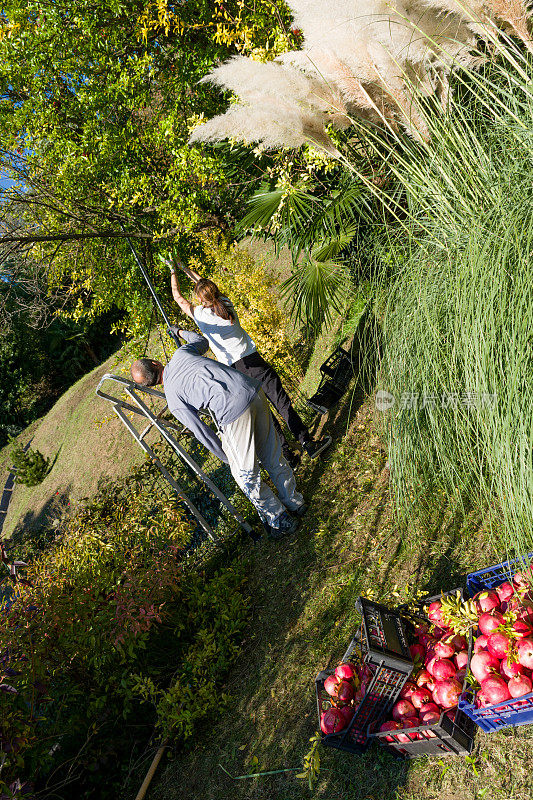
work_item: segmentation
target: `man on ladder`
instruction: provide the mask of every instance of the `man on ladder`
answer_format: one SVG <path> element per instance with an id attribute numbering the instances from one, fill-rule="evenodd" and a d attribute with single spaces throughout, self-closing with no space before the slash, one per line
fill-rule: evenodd
<path id="1" fill-rule="evenodd" d="M 270 538 L 277 539 L 296 530 L 299 522 L 291 514 L 301 518 L 307 507 L 301 494 L 297 491 L 295 477 L 281 450 L 281 443 L 275 428 L 266 397 L 258 382 L 226 365 L 204 357 L 209 345 L 207 339 L 198 334 L 171 327 L 170 332 L 187 342 L 179 348 L 166 366 L 160 362 L 147 358 L 136 360 L 131 367 L 132 378 L 139 385 L 152 387 L 162 383 L 170 412 L 194 434 L 196 438 L 212 452 L 229 465 L 234 479 L 255 507 Z M 221 434 L 221 438 L 197 416 L 201 409 L 209 409 Z M 261 478 L 261 465 L 266 469 L 278 493 L 278 497 Z"/>

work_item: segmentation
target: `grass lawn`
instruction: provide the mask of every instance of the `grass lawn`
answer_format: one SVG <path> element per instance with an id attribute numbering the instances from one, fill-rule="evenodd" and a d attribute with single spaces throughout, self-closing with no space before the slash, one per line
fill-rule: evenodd
<path id="1" fill-rule="evenodd" d="M 326 421 L 325 430 L 335 433 L 336 443 L 321 464 L 306 463 L 299 479 L 311 508 L 298 534 L 279 543 L 264 541 L 244 548 L 250 561 L 249 583 L 253 599 L 253 612 L 239 665 L 233 671 L 227 687 L 232 699 L 213 721 L 198 731 L 194 743 L 161 768 L 149 794 L 150 800 L 230 800 L 296 800 L 314 797 L 326 800 L 437 800 L 473 800 L 492 797 L 501 800 L 529 800 L 532 794 L 533 730 L 529 727 L 488 735 L 477 733 L 472 757 L 424 758 L 411 762 L 398 761 L 374 747 L 361 758 L 321 747 L 321 773 L 312 792 L 304 781 L 295 777 L 317 727 L 314 681 L 317 671 L 338 662 L 354 630 L 353 604 L 360 593 L 395 603 L 404 590 L 426 590 L 432 593 L 464 584 L 467 571 L 496 562 L 498 555 L 487 540 L 481 519 L 454 515 L 443 500 L 433 518 L 415 529 L 402 530 L 395 521 L 388 486 L 387 457 L 377 433 L 372 402 L 347 395 L 335 418 Z M 236 780 L 232 776 L 293 768 L 293 772 Z"/>

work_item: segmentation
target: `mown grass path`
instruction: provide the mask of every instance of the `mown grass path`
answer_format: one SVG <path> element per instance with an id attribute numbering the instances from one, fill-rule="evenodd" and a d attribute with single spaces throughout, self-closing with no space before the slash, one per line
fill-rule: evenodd
<path id="1" fill-rule="evenodd" d="M 317 726 L 313 679 L 319 670 L 339 660 L 355 628 L 354 603 L 360 593 L 397 603 L 395 587 L 434 592 L 464 584 L 467 571 L 495 562 L 497 555 L 489 546 L 479 517 L 453 514 L 444 499 L 436 505 L 435 515 L 415 529 L 401 530 L 393 512 L 386 466 L 387 456 L 376 430 L 372 403 L 347 395 L 335 419 L 326 423 L 326 430 L 336 433 L 336 443 L 321 464 L 307 463 L 301 472 L 300 482 L 311 508 L 298 534 L 281 542 L 244 546 L 250 565 L 249 579 L 254 611 L 245 639 L 241 661 L 233 671 L 227 687 L 232 699 L 213 722 L 199 730 L 192 745 L 162 769 L 149 794 L 150 800 L 231 800 L 304 800 L 313 796 L 325 800 L 475 800 L 482 797 L 503 800 L 529 800 L 533 791 L 533 726 L 490 735 L 477 734 L 473 756 L 400 762 L 377 748 L 360 757 L 321 748 L 321 775 L 313 791 L 294 772 L 243 780 L 233 780 L 222 771 L 221 765 L 233 776 L 299 767 Z"/>

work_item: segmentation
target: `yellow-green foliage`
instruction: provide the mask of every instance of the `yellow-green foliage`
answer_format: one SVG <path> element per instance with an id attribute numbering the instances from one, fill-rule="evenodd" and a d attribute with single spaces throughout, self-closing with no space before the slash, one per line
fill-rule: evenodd
<path id="1" fill-rule="evenodd" d="M 208 277 L 218 285 L 221 292 L 230 298 L 233 303 L 243 327 L 253 339 L 260 354 L 279 371 L 292 380 L 298 380 L 303 374 L 294 345 L 291 341 L 286 327 L 287 317 L 279 307 L 278 283 L 275 275 L 270 274 L 263 263 L 255 261 L 248 252 L 234 244 L 216 240 L 214 236 L 203 238 L 204 255 L 202 259 L 192 258 L 190 263 L 192 267 L 204 277 Z"/>

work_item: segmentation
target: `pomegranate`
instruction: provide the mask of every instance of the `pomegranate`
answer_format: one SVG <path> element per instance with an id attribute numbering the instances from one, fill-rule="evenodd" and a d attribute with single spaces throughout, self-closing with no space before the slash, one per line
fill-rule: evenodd
<path id="1" fill-rule="evenodd" d="M 433 694 L 433 698 L 436 704 L 442 708 L 448 709 L 454 707 L 457 703 L 462 690 L 462 685 L 454 677 L 446 680 L 437 682 Z"/>
<path id="2" fill-rule="evenodd" d="M 438 627 L 434 626 L 432 631 L 435 638 L 439 640 L 444 636 L 448 634 L 448 628 L 444 627 Z"/>
<path id="3" fill-rule="evenodd" d="M 517 675 L 524 674 L 526 673 L 526 668 L 522 665 L 516 661 L 509 661 L 509 656 L 508 656 L 502 660 L 500 666 L 500 673 L 504 679 L 509 680 Z"/>
<path id="4" fill-rule="evenodd" d="M 455 654 L 454 661 L 456 666 L 459 671 L 465 668 L 468 662 L 468 653 L 466 650 L 462 650 Z"/>
<path id="5" fill-rule="evenodd" d="M 346 722 L 343 715 L 339 709 L 335 708 L 331 708 L 322 713 L 320 723 L 320 727 L 323 733 L 327 735 L 338 732 L 346 727 Z"/>
<path id="6" fill-rule="evenodd" d="M 440 601 L 434 601 L 429 605 L 428 612 L 428 617 L 430 621 L 438 625 L 442 622 L 442 606 Z"/>
<path id="7" fill-rule="evenodd" d="M 455 651 L 454 647 L 450 644 L 442 640 L 442 641 L 437 642 L 434 649 L 435 655 L 438 659 L 447 659 L 453 656 Z"/>
<path id="8" fill-rule="evenodd" d="M 384 732 L 401 729 L 403 727 L 401 722 L 392 720 L 389 720 L 381 724 L 380 729 L 379 727 L 380 732 Z"/>
<path id="9" fill-rule="evenodd" d="M 380 727 L 380 732 L 393 731 L 400 730 L 402 726 L 401 722 L 391 720 L 383 723 Z M 385 739 L 390 742 L 397 741 L 394 737 L 390 736 L 386 736 Z"/>
<path id="10" fill-rule="evenodd" d="M 431 674 L 425 669 L 422 669 L 419 673 L 416 679 L 417 687 L 421 687 L 427 684 L 432 678 Z"/>
<path id="11" fill-rule="evenodd" d="M 337 692 L 336 696 L 341 702 L 348 703 L 354 696 L 354 688 L 352 684 L 347 681 L 341 681 L 337 687 Z"/>
<path id="12" fill-rule="evenodd" d="M 506 634 L 498 631 L 495 631 L 487 636 L 487 650 L 498 659 L 502 659 L 507 656 L 511 645 L 510 637 Z"/>
<path id="13" fill-rule="evenodd" d="M 351 706 L 347 705 L 340 709 L 342 715 L 345 721 L 346 727 L 350 723 L 355 713 L 355 709 Z"/>
<path id="14" fill-rule="evenodd" d="M 399 695 L 401 699 L 410 699 L 412 694 L 416 691 L 418 687 L 414 682 L 408 681 L 403 687 Z"/>
<path id="15" fill-rule="evenodd" d="M 415 717 L 407 717 L 402 719 L 402 728 L 407 729 L 417 727 L 420 725 L 420 721 L 418 717 L 414 716 Z"/>
<path id="16" fill-rule="evenodd" d="M 461 635 L 454 635 L 447 638 L 446 642 L 453 646 L 455 652 L 468 649 L 468 645 L 467 641 L 465 637 Z"/>
<path id="17" fill-rule="evenodd" d="M 483 693 L 484 692 L 479 691 L 476 696 L 475 701 L 476 706 L 479 708 L 483 708 L 488 706 L 492 704 L 490 702 L 487 698 Z"/>
<path id="18" fill-rule="evenodd" d="M 528 567 L 522 571 L 516 572 L 512 580 L 515 587 L 528 589 L 531 584 L 532 579 L 531 574 L 531 567 Z"/>
<path id="19" fill-rule="evenodd" d="M 429 711 L 421 715 L 420 717 L 422 725 L 430 725 L 438 722 L 440 718 L 440 711 Z"/>
<path id="20" fill-rule="evenodd" d="M 415 716 L 416 712 L 414 707 L 412 703 L 405 699 L 399 699 L 393 707 L 392 711 L 392 715 L 394 720 L 402 720 L 402 718 Z"/>
<path id="21" fill-rule="evenodd" d="M 500 599 L 497 593 L 489 590 L 485 590 L 478 593 L 474 598 L 481 612 L 487 612 L 500 607 Z"/>
<path id="22" fill-rule="evenodd" d="M 517 643 L 517 648 L 518 660 L 521 665 L 529 669 L 533 669 L 533 637 L 527 637 L 519 640 Z"/>
<path id="23" fill-rule="evenodd" d="M 426 688 L 421 688 L 414 692 L 411 696 L 410 700 L 413 705 L 416 709 L 420 709 L 423 705 L 428 703 L 431 701 L 432 695 L 430 691 Z"/>
<path id="24" fill-rule="evenodd" d="M 435 637 L 432 636 L 428 634 L 424 634 L 424 635 L 420 637 L 420 643 L 427 649 L 435 646 L 436 641 Z"/>
<path id="25" fill-rule="evenodd" d="M 421 643 L 417 643 L 410 645 L 409 649 L 414 662 L 418 661 L 420 662 L 424 660 L 425 656 L 425 648 Z"/>
<path id="26" fill-rule="evenodd" d="M 433 675 L 437 681 L 442 681 L 454 677 L 456 673 L 456 668 L 450 660 L 446 659 L 439 659 L 434 662 L 432 672 Z"/>
<path id="27" fill-rule="evenodd" d="M 485 635 L 481 635 L 476 638 L 474 645 L 474 653 L 476 653 L 480 651 L 480 650 L 487 649 L 487 638 Z"/>
<path id="28" fill-rule="evenodd" d="M 348 680 L 352 680 L 357 675 L 355 666 L 347 661 L 346 663 L 342 663 L 336 667 L 335 671 L 335 675 L 339 681 Z"/>
<path id="29" fill-rule="evenodd" d="M 508 685 L 508 689 L 511 697 L 516 698 L 531 693 L 533 690 L 533 685 L 531 679 L 525 675 L 519 674 L 509 680 Z"/>
<path id="30" fill-rule="evenodd" d="M 519 639 L 525 638 L 533 634 L 533 630 L 529 621 L 530 617 L 528 615 L 527 622 L 525 618 L 517 619 L 513 624 L 513 631 L 516 637 Z"/>
<path id="31" fill-rule="evenodd" d="M 463 670 L 458 670 L 455 676 L 455 679 L 462 684 L 463 684 L 465 676 L 466 676 L 466 669 L 461 669 Z"/>
<path id="32" fill-rule="evenodd" d="M 438 706 L 433 702 L 428 702 L 421 707 L 419 713 L 420 717 L 429 712 L 436 712 L 440 714 L 440 711 Z"/>
<path id="33" fill-rule="evenodd" d="M 482 613 L 479 619 L 479 627 L 482 633 L 486 635 L 491 633 L 504 623 L 504 619 L 501 613 L 495 610 L 490 612 Z"/>
<path id="34" fill-rule="evenodd" d="M 499 672 L 500 663 L 498 659 L 486 650 L 483 650 L 472 656 L 470 665 L 470 669 L 476 680 L 480 683 L 487 678 L 495 671 Z"/>
<path id="35" fill-rule="evenodd" d="M 435 662 L 438 660 L 434 655 L 431 659 L 429 659 L 425 665 L 428 672 L 433 676 L 433 670 Z"/>
<path id="36" fill-rule="evenodd" d="M 514 593 L 514 588 L 510 582 L 505 582 L 498 586 L 495 590 L 499 598 L 500 602 L 507 602 L 511 598 Z"/>
<path id="37" fill-rule="evenodd" d="M 511 696 L 506 681 L 499 675 L 492 675 L 481 682 L 481 691 L 491 705 L 502 702 L 509 699 Z"/>
<path id="38" fill-rule="evenodd" d="M 324 684 L 324 688 L 327 693 L 332 697 L 336 697 L 337 693 L 337 688 L 339 683 L 335 675 L 330 675 L 325 679 Z"/>

